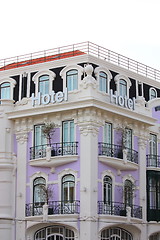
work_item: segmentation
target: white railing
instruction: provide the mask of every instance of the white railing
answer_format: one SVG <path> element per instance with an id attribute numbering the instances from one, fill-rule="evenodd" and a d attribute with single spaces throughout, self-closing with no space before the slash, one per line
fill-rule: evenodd
<path id="1" fill-rule="evenodd" d="M 144 64 L 138 62 L 132 59 L 126 57 L 113 51 L 107 49 L 103 47 L 97 45 L 91 42 L 84 42 L 76 44 L 61 47 L 52 49 L 28 54 L 0 60 L 0 71 L 6 70 L 14 68 L 21 67 L 38 63 L 43 62 L 56 60 L 84 54 L 89 54 L 114 64 L 122 67 L 131 71 L 152 79 L 159 81 L 160 81 L 160 71 L 157 70 Z"/>

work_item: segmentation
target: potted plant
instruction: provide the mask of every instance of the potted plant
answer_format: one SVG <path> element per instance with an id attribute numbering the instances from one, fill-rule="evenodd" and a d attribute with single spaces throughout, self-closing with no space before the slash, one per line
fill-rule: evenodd
<path id="1" fill-rule="evenodd" d="M 51 144 L 52 138 L 54 134 L 55 130 L 55 123 L 53 122 L 46 122 L 44 125 L 43 129 L 42 130 L 44 137 L 46 137 L 48 142 L 49 146 L 47 146 L 46 151 L 46 156 L 47 160 L 50 160 L 50 157 L 55 155 L 55 153 L 54 149 L 51 148 Z"/>

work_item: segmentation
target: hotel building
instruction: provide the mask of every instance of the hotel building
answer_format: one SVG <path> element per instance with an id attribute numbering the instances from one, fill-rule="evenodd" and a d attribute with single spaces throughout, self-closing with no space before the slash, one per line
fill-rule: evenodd
<path id="1" fill-rule="evenodd" d="M 160 71 L 159 71 L 90 42 L 72 45 L 7 59 L 0 61 L 0 195 L 0 239 L 11 240 L 132 240 L 160 240 L 160 234 L 160 96 Z"/>

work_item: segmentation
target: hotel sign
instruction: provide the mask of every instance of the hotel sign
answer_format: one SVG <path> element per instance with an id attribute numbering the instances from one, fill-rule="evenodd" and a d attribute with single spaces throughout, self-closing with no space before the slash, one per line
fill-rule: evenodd
<path id="1" fill-rule="evenodd" d="M 65 92 L 60 91 L 56 93 L 53 91 L 52 90 L 51 94 L 46 94 L 42 95 L 39 91 L 38 93 L 36 97 L 35 96 L 33 92 L 31 97 L 32 101 L 32 106 L 39 105 L 46 105 L 50 103 L 59 103 L 63 101 L 68 101 L 68 92 L 67 88 L 63 91 Z"/>
<path id="2" fill-rule="evenodd" d="M 126 96 L 125 97 L 121 96 L 119 96 L 116 90 L 115 94 L 113 94 L 113 90 L 111 90 L 110 93 L 110 101 L 111 103 L 115 103 L 115 104 L 125 108 L 127 108 L 131 110 L 135 110 L 135 98 L 131 99 Z"/>

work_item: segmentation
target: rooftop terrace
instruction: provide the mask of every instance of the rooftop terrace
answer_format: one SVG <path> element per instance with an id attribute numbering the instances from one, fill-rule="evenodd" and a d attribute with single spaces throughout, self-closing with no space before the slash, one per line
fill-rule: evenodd
<path id="1" fill-rule="evenodd" d="M 67 58 L 80 55 L 87 54 L 94 56 L 107 61 L 114 64 L 139 74 L 157 81 L 160 81 L 160 71 L 157 70 L 144 64 L 138 62 L 132 59 L 126 57 L 113 51 L 112 51 L 88 41 L 89 42 L 86 42 L 70 45 L 43 51 L 13 57 L 0 60 L 0 71 L 8 70 L 10 69 L 17 68 L 49 61 L 55 61 L 60 59 Z"/>

